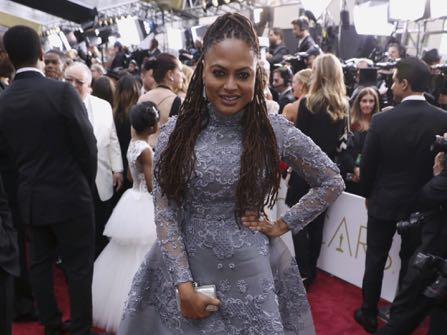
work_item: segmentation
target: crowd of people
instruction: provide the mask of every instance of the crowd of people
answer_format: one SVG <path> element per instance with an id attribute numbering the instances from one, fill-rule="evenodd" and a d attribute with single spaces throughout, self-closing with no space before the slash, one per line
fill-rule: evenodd
<path id="1" fill-rule="evenodd" d="M 425 52 L 423 60 L 405 55 L 399 44 L 389 43 L 388 56 L 397 63 L 390 72 L 392 85 L 384 91 L 378 81 L 362 82 L 362 68 L 373 68 L 372 60 L 358 59 L 355 89 L 348 91 L 342 62 L 332 53 L 323 53 L 310 34 L 308 17 L 300 17 L 291 23 L 298 44 L 291 64 L 281 28 L 272 28 L 269 33 L 270 49 L 264 55 L 251 22 L 240 14 L 224 14 L 209 27 L 200 45 L 200 51 L 182 63 L 176 55 L 160 51 L 156 39 L 142 59 L 132 59 L 118 41 L 108 62 L 53 50 L 43 52 L 37 32 L 24 26 L 14 26 L 4 34 L 0 54 L 0 169 L 5 188 L 0 181 L 0 298 L 0 334 L 10 335 L 12 321 L 41 321 L 46 335 L 88 335 L 92 325 L 117 334 L 315 334 L 315 330 L 305 290 L 315 281 L 326 210 L 344 190 L 365 197 L 368 214 L 368 230 L 362 304 L 353 317 L 367 332 L 383 334 L 409 334 L 433 310 L 431 334 L 441 334 L 445 327 L 446 312 L 432 300 L 424 298 L 424 290 L 437 273 L 419 274 L 413 261 L 419 251 L 447 257 L 444 204 L 447 199 L 443 154 L 436 156 L 435 178 L 432 169 L 436 153 L 429 149 L 436 135 L 447 133 L 447 113 L 441 109 L 444 93 L 432 91 L 430 66 L 441 60 L 436 51 Z M 378 330 L 377 315 L 384 268 L 398 221 L 426 208 L 437 212 L 425 227 L 402 233 L 400 284 L 387 325 Z M 54 293 L 52 271 L 56 264 L 66 276 L 70 301 L 70 321 L 63 321 Z M 288 210 L 271 219 L 266 213 L 276 204 L 280 185 L 285 185 Z M 280 236 L 291 230 L 296 257 L 292 256 Z M 395 102 L 384 108 L 383 102 L 390 91 Z"/>

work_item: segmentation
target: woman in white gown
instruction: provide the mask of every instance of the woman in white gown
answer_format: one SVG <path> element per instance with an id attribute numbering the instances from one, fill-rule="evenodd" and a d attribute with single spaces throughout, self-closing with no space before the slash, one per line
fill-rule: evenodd
<path id="1" fill-rule="evenodd" d="M 153 103 L 145 102 L 133 106 L 129 112 L 130 123 L 135 131 L 130 142 L 127 154 L 129 169 L 133 182 L 133 187 L 125 192 L 116 206 L 104 230 L 104 235 L 109 237 L 110 241 L 95 262 L 92 288 L 93 310 L 93 324 L 106 330 L 116 332 L 122 317 L 123 309 L 134 275 L 156 239 L 153 202 L 152 195 L 152 167 L 153 153 L 148 141 L 149 136 L 158 130 L 159 112 Z"/>

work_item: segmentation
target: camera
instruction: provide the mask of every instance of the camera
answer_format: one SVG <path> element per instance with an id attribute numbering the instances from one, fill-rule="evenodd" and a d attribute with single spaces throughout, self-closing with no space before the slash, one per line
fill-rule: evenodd
<path id="1" fill-rule="evenodd" d="M 422 223 L 424 221 L 425 217 L 424 213 L 418 212 L 414 212 L 416 213 L 412 213 L 408 219 L 399 221 L 397 222 L 396 227 L 397 233 L 401 235 L 407 231 L 414 228 L 419 227 Z"/>
<path id="2" fill-rule="evenodd" d="M 389 70 L 395 68 L 397 64 L 397 61 L 392 61 L 388 62 L 379 62 L 375 64 L 375 67 L 379 68 L 377 69 Z"/>
<path id="3" fill-rule="evenodd" d="M 427 274 L 431 272 L 437 275 L 435 280 L 430 285 L 426 287 L 424 291 L 424 295 L 428 298 L 434 299 L 440 301 L 444 301 L 447 297 L 447 260 L 440 257 L 429 254 L 426 254 L 419 252 L 416 256 L 414 263 L 414 266 L 420 270 L 423 274 Z"/>
<path id="4" fill-rule="evenodd" d="M 432 143 L 430 147 L 431 151 L 436 152 L 447 152 L 447 139 L 442 136 L 436 135 L 435 141 Z"/>

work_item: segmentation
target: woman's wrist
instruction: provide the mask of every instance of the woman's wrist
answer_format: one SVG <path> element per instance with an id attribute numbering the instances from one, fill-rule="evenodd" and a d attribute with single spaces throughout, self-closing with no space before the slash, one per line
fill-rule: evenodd
<path id="1" fill-rule="evenodd" d="M 281 235 L 287 232 L 289 229 L 288 225 L 284 222 L 282 218 L 280 218 L 275 221 L 274 222 L 275 225 L 277 225 L 279 232 L 280 230 Z"/>
<path id="2" fill-rule="evenodd" d="M 177 284 L 177 287 L 180 297 L 186 297 L 191 295 L 194 294 L 194 290 L 193 283 L 190 281 L 186 282 L 185 282 Z"/>

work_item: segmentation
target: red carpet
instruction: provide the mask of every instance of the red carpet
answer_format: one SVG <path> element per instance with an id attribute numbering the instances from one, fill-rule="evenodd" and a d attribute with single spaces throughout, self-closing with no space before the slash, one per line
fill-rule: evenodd
<path id="1" fill-rule="evenodd" d="M 368 334 L 360 328 L 353 319 L 353 312 L 361 304 L 361 290 L 356 287 L 326 273 L 320 271 L 316 280 L 309 290 L 309 298 L 311 305 L 316 331 L 318 335 L 361 335 Z M 55 273 L 56 293 L 64 314 L 64 318 L 68 318 L 68 298 L 65 284 L 61 272 L 57 270 Z M 20 324 L 16 323 L 13 327 L 13 335 L 43 335 L 43 328 L 37 323 L 28 323 Z M 412 335 L 421 335 L 425 334 L 427 330 L 426 322 Z"/>

